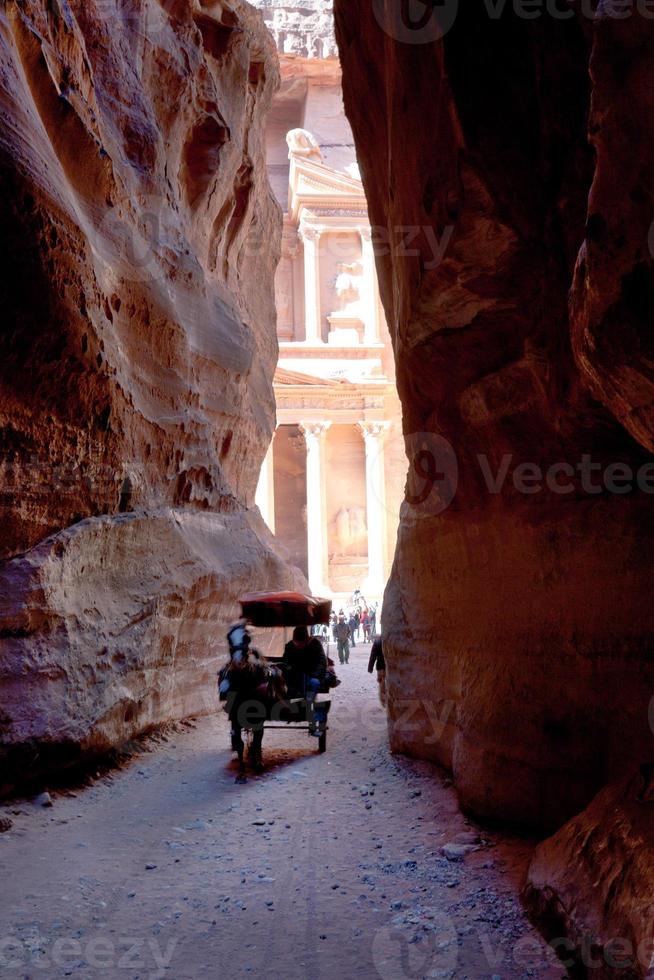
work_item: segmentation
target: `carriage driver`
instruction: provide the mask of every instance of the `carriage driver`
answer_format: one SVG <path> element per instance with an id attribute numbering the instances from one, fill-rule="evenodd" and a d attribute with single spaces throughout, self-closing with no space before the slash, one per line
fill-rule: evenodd
<path id="1" fill-rule="evenodd" d="M 282 663 L 286 668 L 287 685 L 301 694 L 313 708 L 313 722 L 309 733 L 317 737 L 326 721 L 326 712 L 319 704 L 314 707 L 316 694 L 324 687 L 328 665 L 322 644 L 317 637 L 310 637 L 307 626 L 299 626 L 294 629 L 292 639 L 285 646 Z"/>

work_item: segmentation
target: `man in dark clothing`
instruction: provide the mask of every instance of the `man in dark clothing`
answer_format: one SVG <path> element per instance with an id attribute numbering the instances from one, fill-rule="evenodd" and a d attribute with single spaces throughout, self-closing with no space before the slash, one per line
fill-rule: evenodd
<path id="1" fill-rule="evenodd" d="M 358 614 L 357 616 L 354 612 L 350 614 L 349 621 L 350 639 L 352 648 L 356 648 L 356 632 L 358 628 L 359 622 Z"/>
<path id="2" fill-rule="evenodd" d="M 350 628 L 343 614 L 339 614 L 338 621 L 334 627 L 334 637 L 336 641 L 340 664 L 344 664 L 349 662 L 349 642 L 351 634 Z"/>
<path id="3" fill-rule="evenodd" d="M 283 655 L 282 662 L 298 683 L 291 686 L 304 692 L 304 678 L 316 678 L 321 685 L 324 681 L 327 669 L 327 661 L 322 644 L 317 637 L 310 637 L 307 628 L 302 625 L 294 629 L 292 639 L 286 644 Z"/>
<path id="4" fill-rule="evenodd" d="M 386 684 L 385 680 L 386 672 L 386 667 L 384 655 L 382 638 L 378 635 L 374 640 L 368 664 L 368 672 L 372 673 L 375 668 L 377 669 L 377 677 L 379 688 L 379 696 L 381 704 L 385 707 L 386 703 Z"/>
<path id="5" fill-rule="evenodd" d="M 310 707 L 310 712 L 314 717 L 315 724 L 312 724 L 311 734 L 320 735 L 320 728 L 326 720 L 326 712 L 318 706 L 314 707 L 315 697 L 324 685 L 328 664 L 321 641 L 316 637 L 310 637 L 306 626 L 298 626 L 294 630 L 292 639 L 285 647 L 281 664 L 286 668 L 285 672 L 288 686 L 298 692 L 300 696 L 305 697 Z"/>

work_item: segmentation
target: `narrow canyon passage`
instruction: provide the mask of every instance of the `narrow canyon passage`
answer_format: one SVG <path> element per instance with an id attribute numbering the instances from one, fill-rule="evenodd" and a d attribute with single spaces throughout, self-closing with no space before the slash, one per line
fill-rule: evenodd
<path id="1" fill-rule="evenodd" d="M 575 952 L 577 975 L 645 980 L 654 976 L 654 824 L 651 819 L 654 717 L 654 522 L 654 20 L 646 2 L 441 4 L 429 0 L 238 0 L 7 0 L 0 4 L 0 623 L 0 800 L 14 799 L 29 780 L 49 788 L 67 762 L 108 753 L 162 726 L 179 725 L 177 733 L 87 789 L 56 795 L 52 806 L 0 805 L 0 977 L 198 976 L 495 978 L 562 975 L 523 916 L 517 896 L 529 862 L 526 898 L 533 921 Z M 351 613 L 364 598 L 381 628 L 388 674 L 388 730 L 360 649 L 338 690 L 327 756 L 305 734 L 268 737 L 266 775 L 237 787 L 223 715 L 202 716 L 244 593 L 312 591 Z M 538 846 L 467 825 L 456 801 L 477 819 L 553 835 Z"/>
<path id="2" fill-rule="evenodd" d="M 266 773 L 236 785 L 225 716 L 203 718 L 89 787 L 54 795 L 52 808 L 17 802 L 2 807 L 15 826 L 0 837 L 0 870 L 4 896 L 0 913 L 0 971 L 3 977 L 173 977 L 177 980 L 199 976 L 325 978 L 484 977 L 561 978 L 564 969 L 548 960 L 544 942 L 525 920 L 516 894 L 532 847 L 529 842 L 475 827 L 459 812 L 453 790 L 431 765 L 391 757 L 387 745 L 384 714 L 377 701 L 376 683 L 366 671 L 369 647 L 356 646 L 351 663 L 339 671 L 344 682 L 335 693 L 327 753 L 320 756 L 306 733 L 269 732 L 264 743 Z M 463 835 L 480 835 L 481 845 L 458 860 L 450 860 L 440 850 Z"/>

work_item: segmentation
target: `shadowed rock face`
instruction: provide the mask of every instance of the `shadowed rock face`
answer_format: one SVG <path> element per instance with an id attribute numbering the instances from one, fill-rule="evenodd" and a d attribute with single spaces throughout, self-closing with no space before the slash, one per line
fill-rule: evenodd
<path id="1" fill-rule="evenodd" d="M 543 931 L 568 967 L 576 966 L 578 976 L 591 976 L 606 980 L 617 976 L 650 977 L 653 951 L 651 909 L 654 901 L 651 768 L 645 781 L 634 772 L 603 790 L 584 812 L 573 818 L 554 836 L 539 846 L 532 861 L 523 895 L 530 914 L 541 924 Z"/>
<path id="2" fill-rule="evenodd" d="M 483 4 L 463 4 L 444 38 L 428 42 L 430 26 L 409 32 L 398 19 L 399 4 L 336 0 L 336 27 L 343 65 L 346 109 L 352 124 L 377 239 L 381 289 L 395 347 L 410 470 L 393 575 L 385 596 L 384 622 L 389 664 L 391 741 L 395 749 L 438 760 L 452 768 L 463 804 L 478 814 L 552 827 L 582 808 L 604 783 L 653 750 L 646 708 L 654 686 L 654 605 L 649 598 L 652 545 L 652 492 L 625 493 L 619 463 L 636 470 L 652 463 L 651 354 L 652 259 L 647 236 L 654 213 L 652 169 L 652 21 L 640 17 L 519 20 L 510 10 L 493 20 Z M 439 438 L 449 441 L 456 457 L 457 491 L 446 510 L 437 494 L 456 471 Z M 548 483 L 520 464 L 537 464 L 544 472 L 559 462 Z"/>
<path id="3" fill-rule="evenodd" d="M 235 596 L 245 587 L 293 583 L 296 577 L 275 557 L 269 535 L 252 506 L 259 466 L 273 430 L 272 378 L 276 357 L 273 275 L 278 257 L 281 219 L 268 187 L 263 150 L 263 120 L 278 79 L 277 55 L 259 15 L 241 0 L 207 3 L 166 0 L 45 0 L 28 4 L 9 2 L 0 10 L 0 309 L 0 684 L 2 688 L 0 736 L 7 751 L 32 743 L 103 749 L 158 721 L 202 709 L 225 618 L 235 614 Z"/>

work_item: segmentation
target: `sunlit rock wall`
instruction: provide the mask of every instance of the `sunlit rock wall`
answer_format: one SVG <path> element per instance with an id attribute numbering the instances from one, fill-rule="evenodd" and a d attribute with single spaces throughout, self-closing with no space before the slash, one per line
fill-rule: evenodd
<path id="1" fill-rule="evenodd" d="M 263 147 L 264 117 L 278 82 L 277 54 L 260 15 L 240 0 L 212 3 L 189 0 L 63 0 L 23 3 L 9 1 L 0 8 L 0 309 L 0 731 L 4 784 L 12 781 L 9 763 L 109 747 L 154 723 L 213 706 L 213 673 L 226 622 L 242 589 L 298 581 L 273 552 L 271 539 L 253 506 L 257 476 L 274 424 L 272 377 L 277 356 L 273 277 L 279 253 L 281 218 L 268 186 Z"/>
<path id="2" fill-rule="evenodd" d="M 424 5 L 423 17 L 402 21 L 402 3 L 337 0 L 335 9 L 348 115 L 353 127 L 373 224 L 378 227 L 377 258 L 384 303 L 394 342 L 410 472 L 393 575 L 386 594 L 384 620 L 389 666 L 392 747 L 451 766 L 462 803 L 477 814 L 554 827 L 582 808 L 605 782 L 650 754 L 654 743 L 646 709 L 654 688 L 654 605 L 650 599 L 653 550 L 651 367 L 653 285 L 650 225 L 654 216 L 652 125 L 654 21 L 634 14 L 625 18 L 582 12 L 522 18 L 508 5 L 493 17 L 485 4 Z M 436 12 L 452 18 L 437 31 Z"/>

